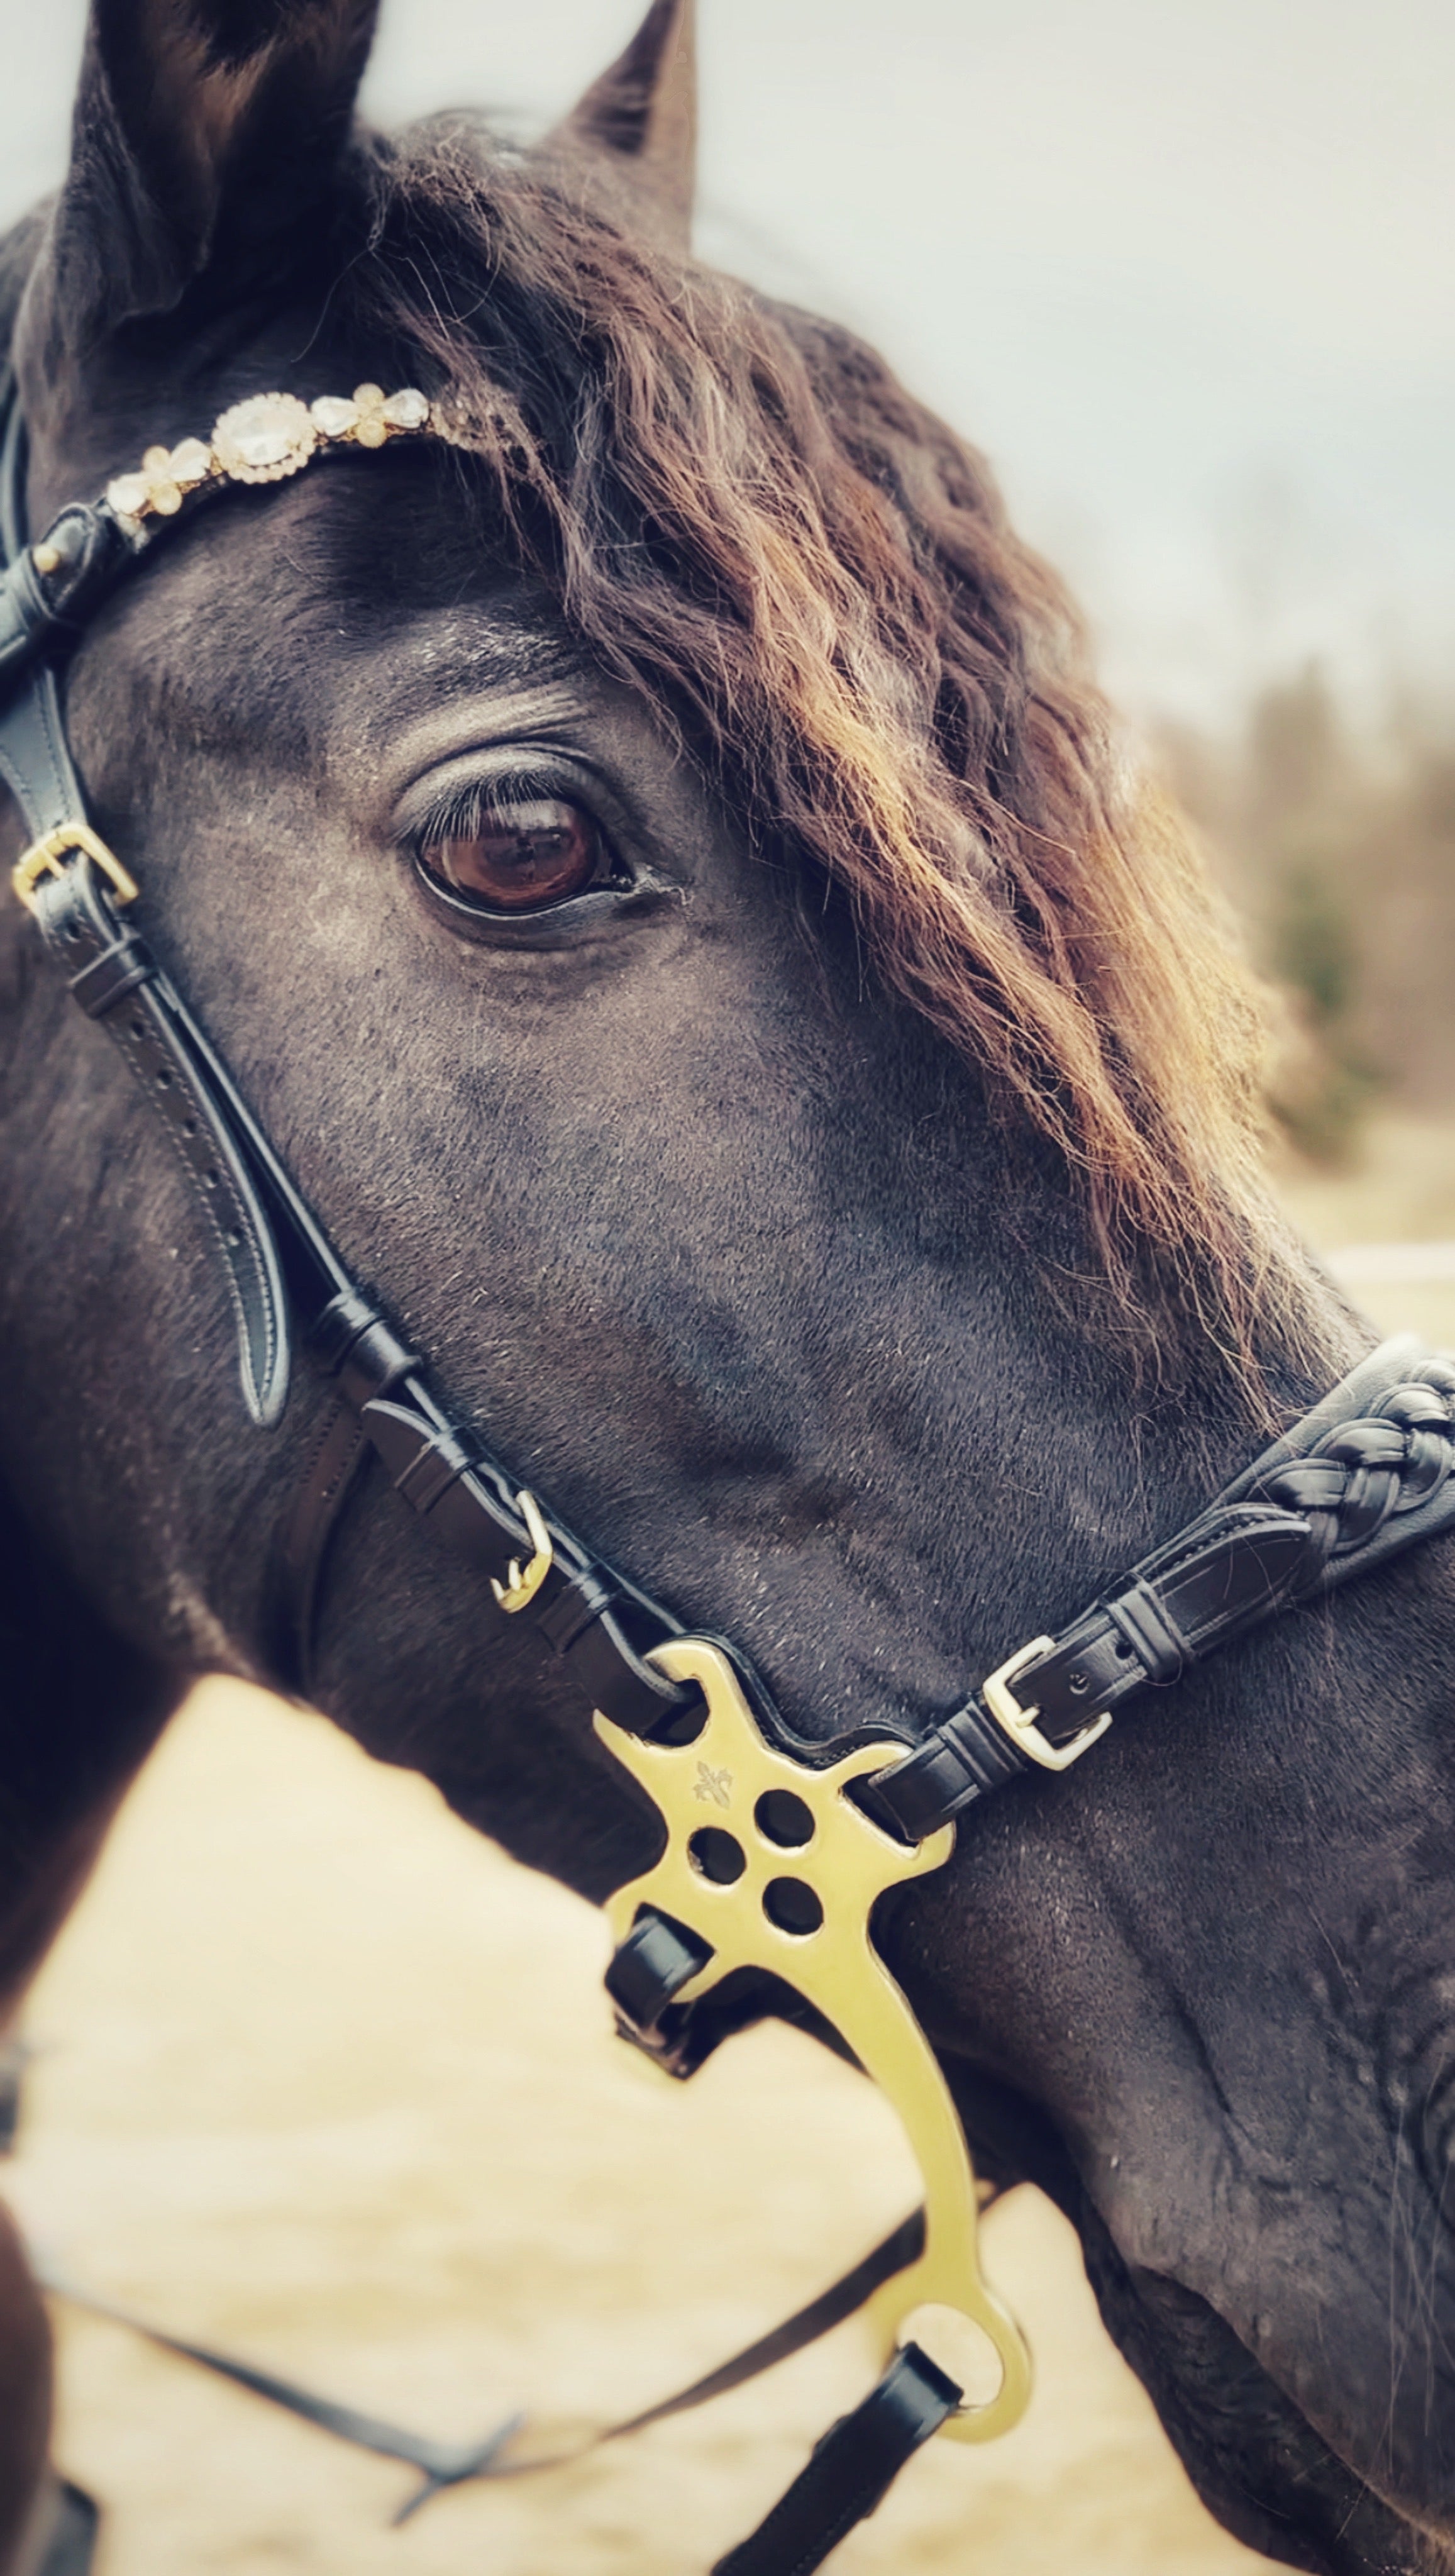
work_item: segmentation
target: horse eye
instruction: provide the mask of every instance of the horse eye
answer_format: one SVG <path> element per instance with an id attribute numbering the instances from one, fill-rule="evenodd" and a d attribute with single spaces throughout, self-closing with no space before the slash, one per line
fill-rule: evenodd
<path id="1" fill-rule="evenodd" d="M 561 903 L 611 874 L 611 855 L 599 826 L 580 806 L 566 800 L 542 798 L 487 810 L 469 831 L 425 842 L 418 852 L 422 869 L 454 893 L 493 911 L 521 914 Z"/>

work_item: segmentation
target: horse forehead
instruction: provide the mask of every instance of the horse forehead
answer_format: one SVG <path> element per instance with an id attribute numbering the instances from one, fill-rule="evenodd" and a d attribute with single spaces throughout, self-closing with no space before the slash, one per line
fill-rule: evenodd
<path id="1" fill-rule="evenodd" d="M 419 486 L 401 496 L 397 476 L 372 457 L 278 490 L 229 496 L 158 551 L 122 593 L 104 639 L 104 660 L 119 681 L 140 674 L 183 702 L 224 695 L 233 723 L 253 724 L 260 743 L 296 726 L 308 738 L 332 710 L 373 724 L 410 722 L 461 696 L 509 699 L 522 731 L 570 718 L 591 697 L 580 649 L 551 595 L 506 564 L 463 497 L 447 518 L 444 494 Z"/>

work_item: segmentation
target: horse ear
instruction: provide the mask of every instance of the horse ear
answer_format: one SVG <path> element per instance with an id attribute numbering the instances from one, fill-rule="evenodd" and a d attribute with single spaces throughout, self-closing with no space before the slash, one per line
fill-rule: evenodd
<path id="1" fill-rule="evenodd" d="M 209 272 L 241 286 L 323 198 L 345 143 L 373 32 L 378 0 L 92 0 L 73 126 L 71 162 L 28 299 L 22 369 L 43 396 L 47 365 L 73 361 L 126 321 L 169 312 L 194 282 Z"/>
<path id="2" fill-rule="evenodd" d="M 634 39 L 549 137 L 549 146 L 606 156 L 630 185 L 655 231 L 675 249 L 689 250 L 695 185 L 697 122 L 695 0 L 654 0 Z"/>

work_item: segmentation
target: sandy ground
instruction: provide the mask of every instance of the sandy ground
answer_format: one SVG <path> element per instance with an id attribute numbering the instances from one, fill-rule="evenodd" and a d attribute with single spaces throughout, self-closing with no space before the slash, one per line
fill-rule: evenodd
<path id="1" fill-rule="evenodd" d="M 914 2201 L 914 2182 L 891 2115 L 860 2080 L 782 2030 L 739 2039 L 686 2088 L 670 2087 L 608 2037 L 601 1919 L 472 1837 L 421 1782 L 375 1768 L 332 1730 L 236 1685 L 199 1691 L 148 1770 L 33 2000 L 36 2065 L 12 2196 L 47 2255 L 110 2295 L 403 2422 L 462 2439 L 523 2405 L 542 2418 L 598 2418 L 636 2406 L 718 2359 L 830 2278 Z M 753 2388 L 564 2473 L 446 2495 L 400 2534 L 382 2528 L 410 2473 L 351 2453 L 103 2324 L 62 2312 L 63 2460 L 108 2501 L 104 2576 L 235 2576 L 285 2568 L 330 2576 L 695 2576 L 764 2509 L 826 2423 L 873 2378 L 874 2359 L 859 2325 Z M 909 2569 L 981 2576 L 1226 2576 L 1260 2564 L 1221 2535 L 1196 2505 L 1139 2389 L 1104 2343 L 1067 2230 L 1027 2191 L 990 2216 L 986 2260 L 1032 2334 L 1041 2378 L 1029 2419 L 993 2451 L 935 2445 L 835 2563 L 846 2575 Z"/>
<path id="2" fill-rule="evenodd" d="M 634 2408 L 714 2362 L 821 2286 L 912 2203 L 915 2185 L 892 2118 L 863 2083 L 787 2032 L 740 2039 L 687 2088 L 669 2087 L 611 2040 L 599 1980 L 607 1949 L 598 1917 L 470 1836 L 421 1782 L 375 1768 L 329 1728 L 234 1685 L 197 1694 L 150 1766 L 33 2000 L 35 2066 L 11 2195 L 46 2254 L 106 2294 L 400 2421 L 462 2439 L 523 2406 L 538 2420 L 599 2419 Z M 409 2473 L 348 2451 L 104 2325 L 61 2309 L 62 2459 L 108 2503 L 102 2576 L 464 2576 L 696 2576 L 763 2511 L 828 2421 L 869 2384 L 875 2360 L 858 2325 L 751 2389 L 562 2473 L 448 2494 L 400 2534 L 384 2528 Z M 984 2231 L 987 2267 L 1031 2333 L 1039 2389 L 1023 2427 L 991 2451 L 934 2444 L 833 2564 L 845 2576 L 1229 2576 L 1264 2565 L 1219 2533 L 1194 2500 L 1140 2390 L 1103 2339 L 1068 2231 L 1032 2192 L 994 2210 Z M 1353 1183 L 1308 1210 L 1325 1243 L 1455 1231 L 1443 1201 L 1418 1228 L 1399 1196 L 1366 1210 Z M 1424 1313 L 1407 1293 L 1365 1296 L 1388 1327 L 1455 1328 L 1455 1289 Z"/>

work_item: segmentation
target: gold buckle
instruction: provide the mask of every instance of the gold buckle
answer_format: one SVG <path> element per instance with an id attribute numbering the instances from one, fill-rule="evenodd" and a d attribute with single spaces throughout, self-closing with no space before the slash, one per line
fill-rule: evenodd
<path id="1" fill-rule="evenodd" d="M 534 1551 L 523 1572 L 517 1560 L 511 1560 L 507 1584 L 491 1577 L 491 1588 L 501 1609 L 510 1615 L 520 1611 L 535 1597 L 551 1568 L 554 1557 L 553 1543 L 537 1504 L 530 1491 L 522 1490 L 516 1496 L 517 1507 L 522 1513 Z"/>
<path id="2" fill-rule="evenodd" d="M 1018 1750 L 1036 1765 L 1057 1773 L 1069 1769 L 1106 1731 L 1112 1723 L 1112 1711 L 1104 1711 L 1090 1719 L 1076 1735 L 1058 1746 L 1042 1734 L 1036 1722 L 1039 1714 L 1037 1707 L 1022 1708 L 1009 1688 L 1022 1672 L 1055 1648 L 1055 1639 L 1043 1635 L 1020 1649 L 981 1684 L 980 1695 L 990 1713 Z"/>
<path id="3" fill-rule="evenodd" d="M 68 820 L 32 845 L 13 868 L 11 881 L 15 895 L 28 910 L 35 911 L 35 888 L 46 873 L 58 877 L 64 873 L 61 862 L 66 853 L 79 852 L 89 856 L 107 878 L 119 903 L 126 905 L 137 899 L 140 889 L 127 870 L 92 829 L 82 821 Z"/>

